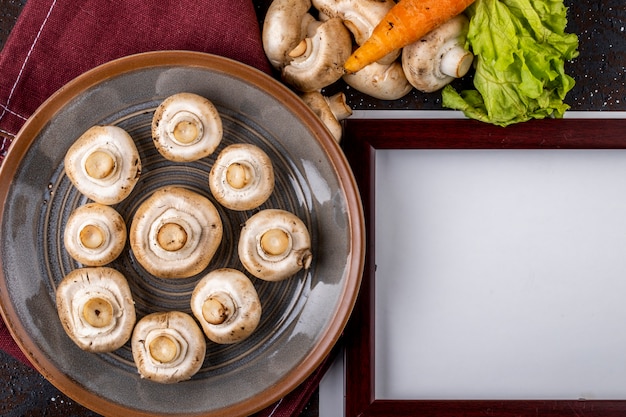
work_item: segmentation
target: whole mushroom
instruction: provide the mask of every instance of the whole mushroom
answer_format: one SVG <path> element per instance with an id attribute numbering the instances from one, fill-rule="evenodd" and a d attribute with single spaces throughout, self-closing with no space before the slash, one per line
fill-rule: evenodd
<path id="1" fill-rule="evenodd" d="M 131 248 L 136 259 L 150 274 L 163 278 L 185 278 L 197 274 L 207 267 L 218 248 L 222 238 L 223 228 L 219 212 L 209 199 L 195 192 L 185 188 L 172 186 L 158 189 L 138 207 L 131 224 L 129 236 Z"/>
<path id="2" fill-rule="evenodd" d="M 119 256 L 124 248 L 127 237 L 127 231 L 125 222 L 121 215 L 112 207 L 97 203 L 89 203 L 75 209 L 68 218 L 63 234 L 65 248 L 71 257 L 82 264 L 88 266 L 102 266 L 111 262 Z"/>
<path id="3" fill-rule="evenodd" d="M 109 125 L 105 126 L 93 126 L 83 133 L 70 147 L 66 153 L 64 160 L 65 172 L 72 183 L 82 194 L 96 202 L 108 205 L 116 204 L 128 196 L 137 182 L 141 172 L 141 160 L 135 144 L 131 136 L 123 129 L 117 126 Z"/>
<path id="4" fill-rule="evenodd" d="M 340 142 L 342 137 L 343 129 L 340 121 L 345 119 L 352 115 L 352 110 L 347 104 L 345 95 L 342 91 L 331 96 L 324 96 L 318 91 L 313 91 L 300 94 L 300 96 L 307 105 L 320 119 L 333 136 L 336 141 Z"/>
<path id="5" fill-rule="evenodd" d="M 267 10 L 264 20 L 262 32 L 262 43 L 264 51 L 269 61 L 274 68 L 281 70 L 293 59 L 289 54 L 294 50 L 307 35 L 308 25 L 316 19 L 309 12 L 311 5 L 310 0 L 273 0 Z"/>
<path id="6" fill-rule="evenodd" d="M 238 143 L 230 145 L 223 149 L 216 159 L 209 173 L 209 186 L 212 193 L 218 203 L 227 208 L 238 211 L 254 209 L 264 203 L 270 196 L 274 189 L 274 171 L 272 162 L 268 155 L 260 148 L 251 144 Z"/>
<path id="7" fill-rule="evenodd" d="M 322 14 L 330 18 L 339 18 L 352 34 L 357 45 L 362 45 L 371 35 L 373 30 L 395 4 L 394 0 L 312 0 L 313 6 Z M 400 50 L 396 50 L 384 57 L 379 62 L 384 65 L 388 65 L 395 61 L 400 55 Z"/>
<path id="8" fill-rule="evenodd" d="M 281 209 L 265 209 L 255 214 L 246 221 L 240 235 L 238 246 L 239 257 L 246 270 L 256 277 L 268 281 L 279 281 L 290 277 L 302 269 L 308 269 L 312 263 L 311 240 L 307 227 L 302 220 L 292 213 Z"/>
<path id="9" fill-rule="evenodd" d="M 165 159 L 177 162 L 195 161 L 211 154 L 217 147 L 222 140 L 223 130 L 221 118 L 216 108 L 211 101 L 197 94 L 185 92 L 181 92 L 167 97 L 157 108 L 152 119 L 152 132 L 153 140 L 157 149 Z"/>
<path id="10" fill-rule="evenodd" d="M 121 347 L 130 339 L 136 319 L 136 315 L 131 292 L 126 279 L 122 273 L 110 267 L 77 268 L 68 273 L 59 284 L 56 290 L 56 301 L 57 311 L 63 327 L 68 336 L 83 350 L 93 352 L 111 352 Z"/>
<path id="11" fill-rule="evenodd" d="M 290 54 L 293 59 L 282 69 L 282 80 L 302 92 L 315 91 L 326 87 L 340 79 L 344 72 L 343 64 L 350 55 L 352 50 L 352 40 L 349 32 L 340 19 L 332 18 L 324 22 L 313 22 L 314 31 L 310 29 L 311 34 L 306 37 Z"/>
<path id="12" fill-rule="evenodd" d="M 473 54 L 464 47 L 469 26 L 468 18 L 464 15 L 458 15 L 430 32 L 419 40 L 402 48 L 402 65 L 408 81 L 418 90 L 424 92 L 433 92 L 442 88 L 456 78 L 464 76 L 469 70 L 473 61 Z"/>
<path id="13" fill-rule="evenodd" d="M 375 62 L 354 73 L 345 74 L 342 79 L 350 86 L 361 92 L 378 99 L 385 100 L 394 100 L 402 98 L 411 91 L 413 87 L 409 82 L 399 61 L 395 61 L 390 64 L 383 64 Z"/>
<path id="14" fill-rule="evenodd" d="M 261 304 L 256 289 L 248 277 L 240 271 L 229 268 L 220 268 L 209 273 L 198 282 L 191 296 L 191 308 L 194 315 L 199 322 L 207 338 L 216 343 L 223 344 L 235 343 L 246 339 L 258 326 L 261 315 Z"/>
<path id="15" fill-rule="evenodd" d="M 199 371 L 203 363 L 206 353 L 206 343 L 203 333 L 193 318 L 184 312 L 176 311 L 150 313 L 138 321 L 132 334 L 131 345 L 133 357 L 139 373 L 143 378 L 162 383 L 175 383 L 189 379 Z"/>

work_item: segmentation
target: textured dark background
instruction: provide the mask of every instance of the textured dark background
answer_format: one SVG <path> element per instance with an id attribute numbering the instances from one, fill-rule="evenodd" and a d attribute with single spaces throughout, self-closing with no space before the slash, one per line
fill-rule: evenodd
<path id="1" fill-rule="evenodd" d="M 579 34 L 580 56 L 566 66 L 566 71 L 576 79 L 576 85 L 565 100 L 575 111 L 626 111 L 626 2 L 622 0 L 589 0 L 583 1 L 565 0 L 569 10 L 569 20 L 568 31 Z M 63 395 L 31 368 L 0 351 L 0 415 L 8 417 L 29 416 L 98 416 Z M 339 83 L 328 91 L 330 92 L 341 89 L 346 92 L 350 106 L 356 110 L 379 109 L 422 109 L 426 110 L 441 109 L 439 93 L 424 94 L 415 91 L 399 101 L 382 101 L 369 98 Z M 0 0 L 0 49 L 2 48 L 26 0 Z M 318 397 L 316 392 L 302 417 L 318 416 Z M 256 9 L 261 23 L 270 0 L 255 0 Z M 468 78 L 455 82 L 458 87 L 468 85 L 472 81 Z"/>

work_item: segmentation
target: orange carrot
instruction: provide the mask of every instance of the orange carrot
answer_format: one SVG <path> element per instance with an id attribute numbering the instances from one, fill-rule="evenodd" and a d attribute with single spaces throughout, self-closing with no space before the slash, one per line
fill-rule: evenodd
<path id="1" fill-rule="evenodd" d="M 453 17 L 463 12 L 475 0 L 400 0 L 377 25 L 369 39 L 353 52 L 344 65 L 346 72 L 353 73 L 378 60 L 394 50 L 401 48 L 420 39 L 429 32 Z"/>

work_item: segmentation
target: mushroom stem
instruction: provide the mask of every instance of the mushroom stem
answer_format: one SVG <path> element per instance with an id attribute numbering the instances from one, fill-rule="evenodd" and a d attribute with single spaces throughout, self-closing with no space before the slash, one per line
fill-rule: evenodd
<path id="1" fill-rule="evenodd" d="M 151 340 L 148 348 L 152 358 L 161 363 L 170 363 L 176 360 L 179 355 L 180 347 L 178 342 L 168 335 L 162 334 Z"/>
<path id="2" fill-rule="evenodd" d="M 287 232 L 280 228 L 272 228 L 263 233 L 260 239 L 260 246 L 263 252 L 268 255 L 274 257 L 285 254 L 290 248 L 290 236 Z"/>
<path id="3" fill-rule="evenodd" d="M 219 325 L 227 321 L 235 312 L 237 307 L 231 297 L 225 293 L 217 293 L 207 297 L 207 298 L 202 305 L 202 317 L 209 323 L 213 325 Z"/>
<path id="4" fill-rule="evenodd" d="M 182 145 L 192 144 L 202 136 L 203 130 L 202 123 L 197 116 L 190 112 L 182 111 L 172 117 L 171 126 L 171 133 L 174 140 Z"/>
<path id="5" fill-rule="evenodd" d="M 103 179 L 107 178 L 114 173 L 116 165 L 115 158 L 107 152 L 102 150 L 96 150 L 88 155 L 85 160 L 84 165 L 85 171 L 88 176 L 95 179 Z"/>
<path id="6" fill-rule="evenodd" d="M 347 105 L 346 96 L 342 91 L 329 97 L 324 97 L 328 104 L 331 111 L 335 117 L 339 121 L 344 120 L 352 115 L 352 109 Z"/>
<path id="7" fill-rule="evenodd" d="M 306 51 L 311 49 L 311 39 L 309 38 L 305 38 L 292 50 L 288 53 L 288 57 L 294 58 L 303 56 L 307 52 Z"/>
<path id="8" fill-rule="evenodd" d="M 226 173 L 226 180 L 229 185 L 235 189 L 240 190 L 246 187 L 253 179 L 254 172 L 252 168 L 246 164 L 241 162 L 236 162 L 228 166 Z"/>
<path id="9" fill-rule="evenodd" d="M 87 224 L 80 230 L 79 235 L 79 241 L 85 248 L 90 249 L 96 249 L 100 247 L 105 243 L 106 239 L 106 233 L 100 226 L 93 224 Z"/>
<path id="10" fill-rule="evenodd" d="M 166 223 L 160 227 L 157 233 L 157 241 L 160 247 L 169 252 L 178 251 L 184 247 L 188 239 L 187 233 L 183 226 L 177 223 Z"/>
<path id="11" fill-rule="evenodd" d="M 83 317 L 88 324 L 96 328 L 101 328 L 109 326 L 113 319 L 113 306 L 109 301 L 101 297 L 93 297 L 86 301 L 82 310 Z"/>
<path id="12" fill-rule="evenodd" d="M 469 70 L 473 61 L 473 54 L 461 46 L 457 45 L 444 54 L 440 65 L 440 69 L 442 73 L 451 77 L 459 78 L 464 76 Z"/>

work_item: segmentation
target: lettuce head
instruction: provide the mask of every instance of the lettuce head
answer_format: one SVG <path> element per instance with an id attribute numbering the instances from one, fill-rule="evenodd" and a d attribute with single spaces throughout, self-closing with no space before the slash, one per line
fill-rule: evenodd
<path id="1" fill-rule="evenodd" d="M 474 90 L 457 91 L 449 85 L 442 90 L 443 107 L 463 111 L 467 117 L 502 126 L 525 121 L 535 118 L 561 118 L 569 107 L 564 101 L 566 94 L 574 87 L 574 80 L 564 72 L 565 62 L 578 56 L 578 36 L 566 33 L 567 9 L 561 0 L 477 0 L 465 11 L 470 20 L 466 47 L 475 54 Z"/>

